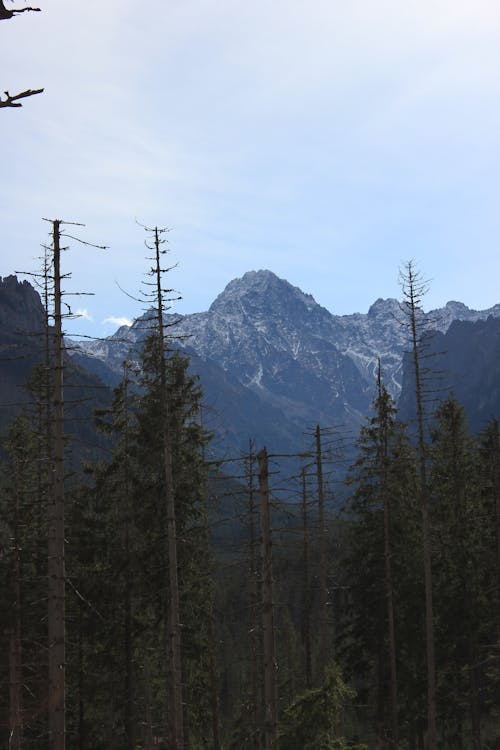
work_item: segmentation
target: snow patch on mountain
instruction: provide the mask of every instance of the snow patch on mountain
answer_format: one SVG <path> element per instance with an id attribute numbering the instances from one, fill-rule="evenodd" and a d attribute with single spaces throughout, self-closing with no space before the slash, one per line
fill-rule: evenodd
<path id="1" fill-rule="evenodd" d="M 316 303 L 313 297 L 267 270 L 246 272 L 242 277 L 231 281 L 205 312 L 182 316 L 166 316 L 173 338 L 207 362 L 212 361 L 268 403 L 310 420 L 319 418 L 357 420 L 366 413 L 372 396 L 379 360 L 383 379 L 391 393 L 397 398 L 401 388 L 403 354 L 408 345 L 408 333 L 400 303 L 394 299 L 376 299 L 367 312 L 338 316 Z M 85 351 L 108 362 L 115 369 L 121 366 L 129 350 L 140 345 L 150 326 L 151 314 L 146 314 L 130 327 L 124 326 L 107 339 L 81 345 Z M 429 328 L 445 332 L 454 320 L 481 321 L 491 315 L 500 318 L 500 304 L 486 311 L 469 310 L 463 303 L 451 301 L 443 308 L 424 314 L 424 321 Z"/>

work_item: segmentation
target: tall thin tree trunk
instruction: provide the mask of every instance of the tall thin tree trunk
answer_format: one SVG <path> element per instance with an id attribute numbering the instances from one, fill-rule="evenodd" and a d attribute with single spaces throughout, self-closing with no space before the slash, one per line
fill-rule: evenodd
<path id="1" fill-rule="evenodd" d="M 264 693 L 265 715 L 264 731 L 265 739 L 265 750 L 271 750 L 276 743 L 278 722 L 277 715 L 277 693 L 273 591 L 272 552 L 272 543 L 270 519 L 269 480 L 268 457 L 267 452 L 264 447 L 257 455 L 260 499 L 260 511 L 262 542 L 262 618 L 263 640 L 264 680 Z"/>
<path id="2" fill-rule="evenodd" d="M 420 499 L 422 519 L 422 532 L 424 567 L 425 609 L 426 649 L 427 673 L 427 730 L 428 750 L 437 750 L 436 703 L 436 676 L 434 638 L 434 621 L 433 606 L 431 533 L 428 504 L 427 455 L 424 427 L 423 388 L 421 373 L 420 356 L 418 349 L 419 341 L 417 329 L 418 293 L 417 287 L 418 281 L 411 262 L 407 266 L 407 282 L 406 291 L 408 315 L 411 337 L 411 348 L 415 380 L 415 394 L 417 417 L 418 439 L 417 443 L 420 480 Z"/>
<path id="3" fill-rule="evenodd" d="M 251 644 L 251 705 L 252 723 L 256 738 L 258 750 L 261 746 L 261 733 L 260 728 L 264 722 L 261 684 L 263 683 L 262 654 L 260 644 L 261 627 L 259 617 L 258 555 L 255 524 L 255 515 L 256 511 L 255 503 L 254 468 L 255 457 L 253 441 L 249 440 L 248 469 L 248 503 L 249 525 L 249 543 L 250 563 L 249 567 L 250 581 L 250 622 Z"/>
<path id="4" fill-rule="evenodd" d="M 302 488 L 302 508 L 303 530 L 303 584 L 304 588 L 303 597 L 303 624 L 302 628 L 305 660 L 305 676 L 306 688 L 310 688 L 312 684 L 312 669 L 311 646 L 310 619 L 311 598 L 310 585 L 309 558 L 309 534 L 307 504 L 307 492 L 306 469 L 302 468 L 301 474 Z"/>
<path id="5" fill-rule="evenodd" d="M 470 655 L 469 664 L 470 696 L 471 730 L 472 750 L 481 750 L 482 746 L 481 733 L 480 710 L 478 667 L 476 666 L 477 656 L 473 648 Z"/>
<path id="6" fill-rule="evenodd" d="M 13 567 L 14 602 L 13 613 L 13 622 L 10 632 L 9 661 L 9 726 L 10 730 L 9 745 L 9 750 L 21 750 L 22 744 L 23 726 L 22 711 L 23 707 L 22 696 L 22 648 L 21 635 L 22 631 L 21 622 L 21 551 L 19 535 L 20 511 L 19 485 L 20 479 L 18 461 L 16 461 L 15 472 L 15 502 L 16 510 L 14 536 Z"/>
<path id="7" fill-rule="evenodd" d="M 212 736 L 213 750 L 221 750 L 220 733 L 219 702 L 217 688 L 217 670 L 215 652 L 214 614 L 211 606 L 209 618 L 209 641 L 210 645 L 209 666 L 210 684 L 211 704 L 212 726 Z"/>
<path id="8" fill-rule="evenodd" d="M 65 745 L 65 553 L 64 488 L 64 425 L 63 374 L 63 346 L 61 298 L 60 243 L 60 221 L 54 220 L 53 225 L 54 316 L 54 416 L 53 491 L 48 503 L 48 589 L 49 695 L 48 709 L 49 715 L 49 750 L 64 750 Z"/>
<path id="9" fill-rule="evenodd" d="M 8 746 L 9 750 L 21 750 L 22 746 L 22 702 L 21 691 L 22 687 L 21 674 L 21 665 L 20 634 L 16 623 L 10 630 L 9 649 L 9 744 Z"/>
<path id="10" fill-rule="evenodd" d="M 84 697 L 84 675 L 83 652 L 83 627 L 82 606 L 80 602 L 78 609 L 79 616 L 78 639 L 78 746 L 79 750 L 85 750 L 86 739 L 85 724 Z"/>
<path id="11" fill-rule="evenodd" d="M 167 532 L 169 583 L 169 658 L 172 681 L 172 695 L 171 716 L 173 731 L 173 750 L 185 750 L 183 685 L 182 678 L 180 610 L 179 593 L 177 551 L 176 507 L 173 475 L 169 401 L 167 391 L 166 362 L 166 351 L 164 333 L 163 313 L 164 309 L 163 292 L 161 284 L 160 243 L 159 231 L 157 226 L 154 231 L 155 269 L 157 296 L 157 318 L 160 376 L 161 380 L 161 403 L 163 427 L 162 439 L 163 445 L 163 462 L 165 485 L 165 497 L 167 517 Z"/>
<path id="12" fill-rule="evenodd" d="M 382 483 L 383 497 L 384 529 L 384 555 L 385 577 L 386 609 L 387 613 L 389 644 L 390 680 L 391 708 L 392 747 L 397 750 L 399 743 L 398 705 L 395 626 L 392 577 L 390 532 L 390 514 L 388 484 L 389 449 L 388 442 L 388 416 L 387 411 L 384 407 L 380 363 L 379 359 L 377 382 L 379 406 L 379 417 L 381 432 L 381 457 L 383 469 Z"/>
<path id="13" fill-rule="evenodd" d="M 131 501 L 129 456 L 130 452 L 129 427 L 130 416 L 129 411 L 129 376 L 130 366 L 128 361 L 123 364 L 123 412 L 124 446 L 123 476 L 124 504 L 125 515 L 124 522 L 124 535 L 123 540 L 125 560 L 124 569 L 125 604 L 124 615 L 124 627 L 125 675 L 123 699 L 125 740 L 125 750 L 134 750 L 135 746 L 133 687 L 132 600 L 133 575 L 131 561 L 130 537 Z"/>
<path id="14" fill-rule="evenodd" d="M 316 466 L 317 476 L 318 502 L 319 552 L 319 631 L 318 638 L 319 642 L 318 657 L 318 674 L 321 679 L 324 675 L 324 670 L 326 666 L 327 658 L 327 601 L 328 595 L 327 590 L 326 565 L 326 535 L 325 512 L 324 490 L 321 433 L 320 425 L 318 424 L 315 431 Z"/>

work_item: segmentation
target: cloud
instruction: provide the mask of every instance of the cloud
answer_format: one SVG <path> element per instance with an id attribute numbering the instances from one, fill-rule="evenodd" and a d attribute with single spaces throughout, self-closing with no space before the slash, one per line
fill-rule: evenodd
<path id="1" fill-rule="evenodd" d="M 106 318 L 101 322 L 104 324 L 111 324 L 115 325 L 119 327 L 124 326 L 131 326 L 133 322 L 132 320 L 126 317 L 121 317 L 111 316 Z"/>
<path id="2" fill-rule="evenodd" d="M 85 320 L 92 322 L 93 318 L 91 314 L 89 313 L 87 309 L 77 309 L 74 313 L 74 315 Z"/>
<path id="3" fill-rule="evenodd" d="M 108 0 L 89 12 L 88 4 L 43 0 L 43 13 L 26 15 L 0 29 L 2 51 L 9 62 L 5 85 L 12 91 L 45 86 L 44 95 L 27 100 L 22 110 L 5 110 L 1 119 L 10 144 L 1 158 L 5 178 L 0 185 L 0 223 L 2 227 L 3 275 L 33 266 L 36 249 L 49 230 L 39 217 L 50 216 L 86 223 L 85 239 L 110 246 L 110 252 L 97 254 L 74 243 L 64 259 L 64 271 L 73 272 L 73 289 L 93 291 L 94 327 L 86 310 L 74 324 L 99 332 L 101 325 L 130 325 L 130 318 L 106 315 L 114 307 L 134 319 L 133 306 L 112 283 L 119 272 L 120 286 L 134 296 L 146 269 L 142 236 L 132 220 L 175 227 L 171 248 L 180 264 L 173 283 L 184 294 L 183 312 L 205 309 L 229 280 L 251 268 L 268 267 L 311 292 L 328 307 L 335 289 L 335 310 L 367 309 L 374 293 L 387 297 L 399 292 L 388 286 L 400 258 L 413 255 L 432 268 L 445 261 L 442 276 L 449 281 L 452 264 L 461 272 L 450 293 L 479 308 L 497 302 L 499 216 L 497 209 L 500 119 L 500 4 L 492 0 L 355 0 L 345 4 L 339 0 L 256 0 L 250 4 L 241 0 L 152 0 L 139 11 L 135 0 Z M 360 267 L 364 262 L 367 291 L 361 294 Z M 468 273 L 463 261 L 451 263 L 461 252 L 472 268 Z M 477 261 L 478 252 L 489 273 L 486 280 Z M 478 300 L 471 297 L 475 282 Z"/>

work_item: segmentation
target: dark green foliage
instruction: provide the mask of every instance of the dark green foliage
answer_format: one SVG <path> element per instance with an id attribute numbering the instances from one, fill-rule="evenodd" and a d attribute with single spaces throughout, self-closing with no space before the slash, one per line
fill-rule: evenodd
<path id="1" fill-rule="evenodd" d="M 476 445 L 468 433 L 464 410 L 451 396 L 441 404 L 436 413 L 431 446 L 431 480 L 437 625 L 438 685 L 438 697 L 441 708 L 441 730 L 443 741 L 455 746 L 480 748 L 480 714 L 485 712 L 487 693 L 484 666 L 491 659 L 491 645 L 494 641 L 495 631 L 491 619 L 491 564 L 492 540 L 485 523 L 488 514 L 480 488 L 479 465 Z"/>
<path id="2" fill-rule="evenodd" d="M 358 445 L 358 460 L 351 470 L 349 481 L 352 490 L 352 497 L 347 509 L 347 537 L 345 541 L 344 581 L 349 593 L 338 632 L 339 648 L 346 665 L 346 674 L 353 680 L 362 703 L 370 705 L 373 732 L 382 738 L 390 731 L 389 634 L 384 558 L 384 502 L 389 504 L 389 533 L 396 644 L 400 721 L 401 727 L 411 727 L 423 714 L 421 683 L 424 678 L 422 649 L 423 635 L 420 536 L 415 457 L 403 425 L 395 421 L 395 410 L 387 393 L 384 389 L 376 403 L 376 414 L 362 431 Z"/>
<path id="3" fill-rule="evenodd" d="M 435 415 L 429 450 L 430 527 L 432 532 L 437 682 L 438 736 L 442 749 L 471 748 L 475 750 L 498 740 L 498 587 L 496 534 L 498 479 L 498 430 L 492 422 L 476 442 L 468 433 L 463 409 L 451 396 L 440 405 Z M 418 506 L 419 486 L 416 476 L 415 459 L 402 425 L 392 422 L 389 457 L 384 482 L 379 449 L 380 411 L 361 435 L 358 460 L 351 472 L 352 499 L 348 507 L 344 580 L 349 592 L 339 627 L 339 656 L 346 675 L 356 688 L 360 699 L 368 708 L 361 724 L 372 724 L 372 731 L 363 734 L 391 748 L 388 731 L 389 670 L 383 563 L 382 556 L 382 487 L 390 495 L 391 557 L 396 636 L 400 742 L 402 747 L 414 748 L 424 741 L 426 724 L 425 703 L 425 652 L 421 542 L 421 520 Z"/>
<path id="4" fill-rule="evenodd" d="M 7 746 L 10 707 L 9 696 L 12 685 L 12 669 L 17 659 L 20 683 L 20 720 L 18 728 L 27 747 L 38 747 L 37 738 L 46 736 L 45 712 L 47 685 L 46 658 L 46 525 L 45 521 L 46 487 L 45 467 L 38 437 L 27 416 L 22 414 L 14 419 L 3 442 L 6 457 L 0 478 L 0 590 L 2 594 L 0 609 L 0 715 L 2 719 L 0 730 L 1 744 Z M 17 657 L 12 651 L 15 642 L 11 638 L 17 641 Z"/>
<path id="5" fill-rule="evenodd" d="M 134 743 L 151 741 L 151 737 L 169 736 L 168 696 L 169 681 L 167 651 L 168 576 L 160 398 L 158 380 L 148 358 L 154 351 L 154 339 L 145 353 L 141 390 L 131 386 L 128 370 L 122 384 L 116 389 L 111 411 L 99 414 L 100 428 L 114 436 L 115 446 L 111 459 L 95 465 L 91 470 L 92 483 L 76 496 L 73 508 L 72 566 L 76 599 L 72 611 L 77 635 L 73 647 L 73 696 L 81 696 L 71 715 L 79 718 L 73 729 L 75 736 L 86 737 L 82 747 L 135 747 Z M 187 361 L 176 353 L 168 360 L 167 369 L 170 427 L 173 443 L 174 480 L 177 505 L 178 562 L 183 632 L 183 660 L 188 712 L 186 719 L 193 747 L 210 734 L 209 639 L 212 593 L 206 512 L 206 481 L 202 449 L 208 438 L 199 423 L 200 392 L 195 378 L 187 375 Z"/>
<path id="6" fill-rule="evenodd" d="M 346 750 L 350 748 L 362 750 L 362 746 L 346 742 L 345 738 L 339 736 L 342 714 L 345 704 L 354 697 L 354 691 L 347 686 L 342 678 L 341 672 L 336 664 L 331 663 L 326 670 L 326 678 L 320 687 L 308 690 L 297 697 L 284 713 L 278 744 L 280 750 Z"/>
<path id="7" fill-rule="evenodd" d="M 140 378 L 128 366 L 108 408 L 101 402 L 98 439 L 88 423 L 81 435 L 88 447 L 73 442 L 72 453 L 94 459 L 83 474 L 76 459 L 66 480 L 67 696 L 68 750 L 138 750 L 169 746 L 171 673 L 168 649 L 169 572 L 162 435 L 168 413 L 176 507 L 186 745 L 192 750 L 263 750 L 262 667 L 258 494 L 255 481 L 251 524 L 248 463 L 242 460 L 231 479 L 214 469 L 210 483 L 204 454 L 208 438 L 200 419 L 201 392 L 182 354 L 169 352 L 165 375 L 168 409 L 164 410 L 158 342 L 153 336 L 146 344 Z M 346 512 L 340 520 L 328 514 L 326 541 L 329 647 L 336 658 L 323 681 L 318 655 L 319 574 L 317 499 L 312 475 L 308 477 L 309 573 L 304 577 L 303 518 L 299 503 L 273 467 L 272 517 L 275 627 L 279 713 L 279 750 L 341 750 L 365 746 L 392 750 L 390 650 L 386 548 L 390 555 L 397 673 L 399 750 L 416 750 L 426 742 L 426 687 L 422 523 L 415 452 L 385 390 L 380 387 L 373 417 L 362 430 L 346 493 Z M 469 434 L 462 407 L 451 396 L 437 409 L 427 450 L 438 688 L 438 736 L 442 750 L 474 750 L 499 746 L 500 655 L 500 442 L 498 422 L 493 419 L 476 439 Z M 47 750 L 47 667 L 46 663 L 47 557 L 46 501 L 49 490 L 50 417 L 44 401 L 46 370 L 41 365 L 31 378 L 29 412 L 14 421 L 4 439 L 0 489 L 0 744 L 7 746 L 15 692 L 13 664 L 21 671 L 23 750 Z M 305 613 L 312 641 L 312 670 L 306 678 Z M 83 378 L 78 380 L 90 402 L 102 390 Z M 84 408 L 74 415 L 73 425 L 86 418 Z M 220 708 L 220 742 L 216 728 L 217 700 Z"/>

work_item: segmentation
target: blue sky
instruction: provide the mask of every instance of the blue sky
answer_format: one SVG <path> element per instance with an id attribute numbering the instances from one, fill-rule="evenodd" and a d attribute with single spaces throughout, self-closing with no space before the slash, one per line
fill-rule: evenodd
<path id="1" fill-rule="evenodd" d="M 376 298 L 399 296 L 398 268 L 412 257 L 431 283 L 426 309 L 456 298 L 478 309 L 500 302 L 500 189 L 500 5 L 497 0 L 264 0 L 148 0 L 147 4 L 121 0 L 91 1 L 39 0 L 43 13 L 26 13 L 0 24 L 1 91 L 45 87 L 45 94 L 25 100 L 23 108 L 0 110 L 2 152 L 0 189 L 1 275 L 38 268 L 39 246 L 49 238 L 44 216 L 85 223 L 81 239 L 111 246 L 106 252 L 73 243 L 63 259 L 67 290 L 93 292 L 95 296 L 68 298 L 74 310 L 86 311 L 79 320 L 67 323 L 68 331 L 99 336 L 113 333 L 119 319 L 139 316 L 142 308 L 119 289 L 137 296 L 146 270 L 143 224 L 169 226 L 170 262 L 178 265 L 167 282 L 183 295 L 175 309 L 181 313 L 205 310 L 230 280 L 251 269 L 268 268 L 301 288 L 334 313 L 365 312 Z"/>

